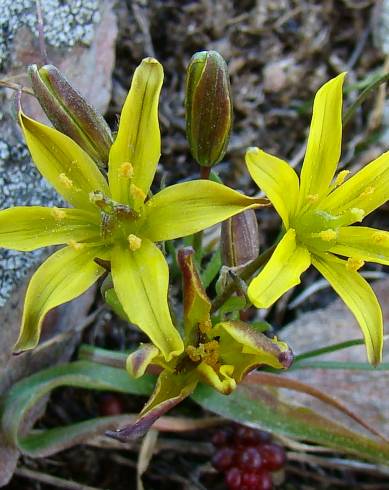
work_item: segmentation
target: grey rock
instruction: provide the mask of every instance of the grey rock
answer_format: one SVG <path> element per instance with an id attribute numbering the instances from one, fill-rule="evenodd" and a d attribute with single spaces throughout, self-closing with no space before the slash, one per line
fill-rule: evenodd
<path id="1" fill-rule="evenodd" d="M 87 45 L 92 42 L 94 34 L 94 25 L 100 21 L 99 0 L 69 0 L 65 2 L 58 0 L 46 0 L 42 2 L 42 12 L 44 21 L 46 42 L 54 47 L 71 47 L 80 42 Z M 0 0 L 0 69 L 3 69 L 12 52 L 15 39 L 20 28 L 25 25 L 37 36 L 36 0 Z"/>
<path id="2" fill-rule="evenodd" d="M 111 78 L 114 62 L 117 25 L 110 0 L 42 0 L 48 56 L 50 61 L 60 68 L 79 91 L 102 113 L 106 111 L 111 95 Z M 16 357 L 12 355 L 12 348 L 18 336 L 27 277 L 48 253 L 47 249 L 28 253 L 0 249 L 0 396 L 19 379 L 50 365 L 68 360 L 80 336 L 68 332 L 85 317 L 94 299 L 95 289 L 91 289 L 78 299 L 55 310 L 52 316 L 45 321 L 46 333 L 37 349 Z M 60 197 L 40 175 L 31 161 L 13 113 L 12 91 L 0 87 L 0 208 L 25 205 L 64 205 Z M 10 78 L 24 85 L 28 84 L 26 69 L 30 63 L 42 64 L 38 46 L 34 0 L 0 0 L 0 78 Z M 6 485 L 11 478 L 17 463 L 18 451 L 6 442 L 4 435 L 0 433 L 0 486 Z M 25 112 L 38 120 L 47 121 L 43 113 L 32 97 L 24 95 L 22 101 Z M 33 417 L 26 422 L 29 427 L 35 422 Z"/>
<path id="3" fill-rule="evenodd" d="M 111 91 L 111 77 L 114 61 L 114 51 L 117 28 L 111 2 L 85 1 L 70 0 L 66 2 L 52 0 L 42 2 L 45 27 L 45 33 L 50 61 L 57 65 L 74 85 L 100 112 L 104 113 L 109 103 Z M 28 205 L 60 206 L 64 204 L 60 197 L 40 175 L 30 160 L 29 153 L 23 141 L 13 115 L 13 94 L 10 90 L 0 89 L 0 208 Z M 25 75 L 27 66 L 40 60 L 35 23 L 35 0 L 21 1 L 0 0 L 0 63 L 5 52 L 1 44 L 7 43 L 7 70 L 1 78 Z M 41 261 L 47 251 L 39 250 L 29 253 L 0 249 L 0 307 L 4 306 L 14 288 L 20 285 L 31 269 Z M 25 112 L 38 120 L 48 121 L 34 99 L 24 94 L 22 101 Z M 21 82 L 27 85 L 28 79 L 24 77 Z M 55 35 L 63 30 L 63 36 Z M 81 41 L 84 45 L 76 44 Z"/>

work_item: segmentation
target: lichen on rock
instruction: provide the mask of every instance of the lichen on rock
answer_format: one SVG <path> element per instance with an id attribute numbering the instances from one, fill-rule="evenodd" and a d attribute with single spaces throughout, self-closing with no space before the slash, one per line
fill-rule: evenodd
<path id="1" fill-rule="evenodd" d="M 41 2 L 44 24 L 45 39 L 48 44 L 54 47 L 73 47 L 77 42 L 89 45 L 92 40 L 94 31 L 94 25 L 100 21 L 99 0 L 69 0 L 65 1 L 57 0 L 46 0 Z M 29 27 L 37 36 L 37 27 L 36 4 L 35 0 L 0 0 L 0 70 L 4 69 L 12 49 L 13 42 L 18 30 L 24 26 Z"/>

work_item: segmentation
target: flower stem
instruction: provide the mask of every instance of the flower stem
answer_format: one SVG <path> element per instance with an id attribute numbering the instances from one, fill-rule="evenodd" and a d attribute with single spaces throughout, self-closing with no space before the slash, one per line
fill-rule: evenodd
<path id="1" fill-rule="evenodd" d="M 260 267 L 267 263 L 274 251 L 277 245 L 273 245 L 260 255 L 254 260 L 248 264 L 237 274 L 241 280 L 245 280 L 249 279 Z M 230 283 L 221 294 L 215 298 L 211 310 L 212 313 L 218 310 L 230 297 L 233 293 L 237 291 L 238 287 L 235 281 Z"/>
<path id="2" fill-rule="evenodd" d="M 195 251 L 195 258 L 198 263 L 200 263 L 202 258 L 202 245 L 203 231 L 198 231 L 200 232 L 195 233 L 193 237 L 193 241 L 192 244 Z M 208 180 L 210 175 L 211 167 L 200 166 L 200 178 L 206 180 Z"/>

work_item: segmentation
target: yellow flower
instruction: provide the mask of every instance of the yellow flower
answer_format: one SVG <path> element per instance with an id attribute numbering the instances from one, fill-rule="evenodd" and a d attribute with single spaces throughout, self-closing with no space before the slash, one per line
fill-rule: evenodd
<path id="1" fill-rule="evenodd" d="M 104 269 L 95 262 L 96 257 L 110 262 L 114 287 L 127 316 L 145 332 L 167 360 L 183 351 L 184 345 L 170 318 L 167 300 L 168 284 L 168 266 L 162 252 L 154 243 L 192 234 L 249 208 L 257 207 L 264 201 L 250 198 L 219 184 L 207 181 L 193 181 L 170 186 L 148 199 L 149 193 L 160 155 L 160 133 L 158 119 L 158 101 L 163 78 L 163 67 L 154 59 L 147 57 L 135 71 L 130 91 L 124 105 L 117 136 L 110 150 L 108 180 L 88 154 L 70 138 L 56 130 L 33 120 L 20 111 L 19 120 L 32 157 L 39 171 L 70 204 L 72 208 L 19 207 L 0 211 L 0 246 L 28 252 L 40 247 L 64 244 L 68 245 L 56 252 L 41 265 L 32 277 L 27 291 L 20 334 L 15 350 L 23 350 L 35 347 L 39 340 L 42 321 L 49 310 L 82 294 L 104 273 Z"/>
<path id="2" fill-rule="evenodd" d="M 250 324 L 239 321 L 230 321 L 220 322 L 213 327 L 210 316 L 211 304 L 202 285 L 193 260 L 193 249 L 188 248 L 178 251 L 178 261 L 183 275 L 184 319 L 183 340 L 185 347 L 184 352 L 167 362 L 156 345 L 150 344 L 143 344 L 127 358 L 127 370 L 132 377 L 138 378 L 143 376 L 149 366 L 158 367 L 160 372 L 154 391 L 135 423 L 108 434 L 113 437 L 124 440 L 141 436 L 158 418 L 192 393 L 200 382 L 208 384 L 221 393 L 227 395 L 231 393 L 248 372 L 259 366 L 266 365 L 278 369 L 287 369 L 293 361 L 292 353 L 287 345 L 276 338 L 271 339 Z M 111 296 L 114 306 L 118 307 L 116 298 Z"/>
<path id="3" fill-rule="evenodd" d="M 277 247 L 272 257 L 257 277 L 253 279 L 248 289 L 249 298 L 256 307 L 268 308 L 287 290 L 300 282 L 300 276 L 312 263 L 328 281 L 354 314 L 364 335 L 369 361 L 374 364 L 380 362 L 382 354 L 383 334 L 382 312 L 373 290 L 357 271 L 367 261 L 389 265 L 389 232 L 360 226 L 349 226 L 358 222 L 389 199 L 389 152 L 385 153 L 362 169 L 355 175 L 346 180 L 348 172 L 343 171 L 334 179 L 341 150 L 342 124 L 342 87 L 345 74 L 341 74 L 324 85 L 316 94 L 306 153 L 299 179 L 294 170 L 285 162 L 257 148 L 250 148 L 245 156 L 250 175 L 269 198 L 282 219 L 286 232 Z"/>

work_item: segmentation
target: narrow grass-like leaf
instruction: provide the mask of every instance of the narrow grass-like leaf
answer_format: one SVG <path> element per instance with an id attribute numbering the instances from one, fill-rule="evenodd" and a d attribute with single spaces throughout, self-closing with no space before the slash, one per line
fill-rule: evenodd
<path id="1" fill-rule="evenodd" d="M 222 416 L 240 423 L 253 425 L 292 438 L 309 441 L 332 448 L 337 451 L 352 454 L 358 457 L 376 462 L 387 463 L 389 459 L 389 444 L 367 437 L 347 428 L 340 423 L 323 416 L 309 408 L 296 405 L 293 401 L 292 395 L 290 404 L 280 399 L 277 387 L 271 385 L 270 380 L 269 383 L 253 384 L 242 383 L 239 388 L 227 397 L 216 392 L 206 385 L 200 385 L 192 396 L 195 401 L 205 408 Z M 283 378 L 281 375 L 276 378 Z"/>

